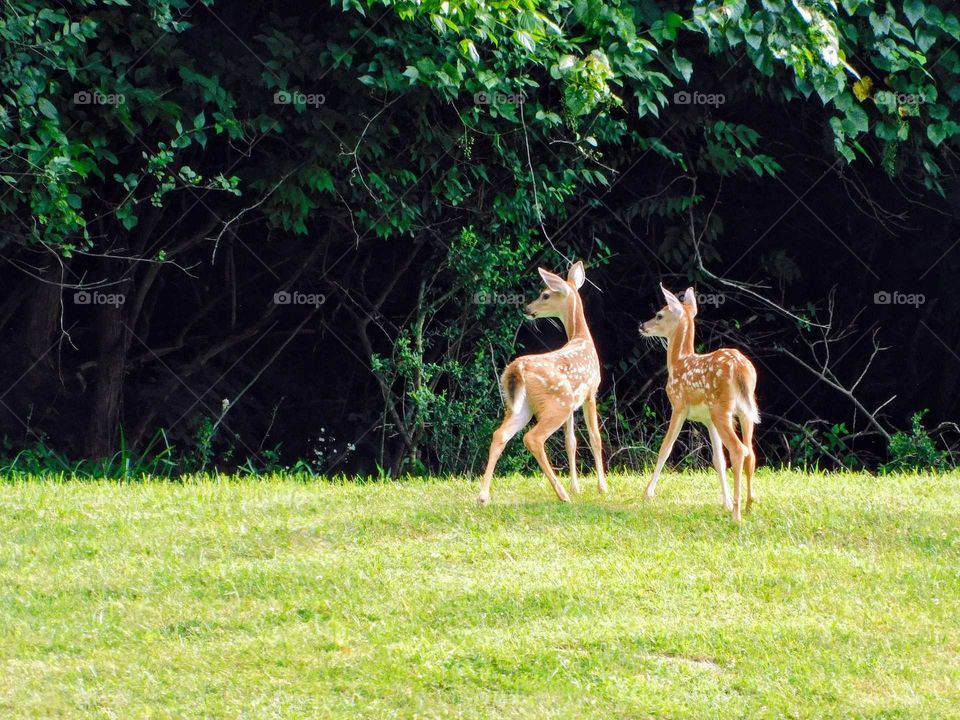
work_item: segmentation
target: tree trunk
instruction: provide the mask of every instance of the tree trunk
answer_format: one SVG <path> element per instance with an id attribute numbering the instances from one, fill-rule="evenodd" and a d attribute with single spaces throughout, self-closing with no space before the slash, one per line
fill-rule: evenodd
<path id="1" fill-rule="evenodd" d="M 57 330 L 60 313 L 59 287 L 53 285 L 39 284 L 39 286 L 29 300 L 25 322 L 25 335 L 24 339 L 27 352 L 27 359 L 28 365 L 41 361 L 52 364 L 49 353 L 53 344 L 54 334 Z"/>
<path id="2" fill-rule="evenodd" d="M 22 318 L 16 327 L 22 341 L 23 352 L 17 354 L 15 382 L 8 403 L 13 405 L 17 414 L 23 419 L 28 417 L 39 420 L 45 417 L 48 409 L 54 404 L 60 388 L 56 371 L 57 343 L 61 313 L 61 275 L 59 269 L 49 268 L 40 274 L 40 279 L 27 279 Z"/>
<path id="3" fill-rule="evenodd" d="M 136 320 L 128 317 L 124 304 L 105 304 L 98 307 L 98 342 L 97 353 L 98 357 L 90 419 L 85 446 L 85 454 L 90 458 L 101 458 L 114 454 L 118 447 L 124 378 L 127 355 L 132 337 L 128 328 Z M 130 280 L 110 288 L 110 293 L 119 293 L 130 300 Z"/>

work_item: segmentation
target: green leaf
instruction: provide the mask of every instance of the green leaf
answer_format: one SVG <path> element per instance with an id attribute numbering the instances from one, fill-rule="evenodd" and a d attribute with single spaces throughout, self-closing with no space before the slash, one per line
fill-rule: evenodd
<path id="1" fill-rule="evenodd" d="M 935 33 L 927 29 L 918 27 L 915 33 L 916 39 L 916 43 L 919 49 L 925 53 L 933 46 L 937 39 L 937 37 Z"/>
<path id="2" fill-rule="evenodd" d="M 460 51 L 470 58 L 473 63 L 480 63 L 480 56 L 472 40 L 463 40 L 459 43 Z"/>
<path id="3" fill-rule="evenodd" d="M 954 15 L 946 15 L 942 24 L 942 29 L 950 35 L 956 40 L 960 40 L 960 19 Z"/>
<path id="4" fill-rule="evenodd" d="M 945 105 L 933 103 L 928 106 L 928 112 L 931 117 L 937 120 L 946 120 L 949 115 L 949 110 Z"/>
<path id="5" fill-rule="evenodd" d="M 526 50 L 531 53 L 535 52 L 536 46 L 534 40 L 526 31 L 521 30 L 514 32 L 514 39 Z"/>
<path id="6" fill-rule="evenodd" d="M 311 185 L 315 190 L 333 193 L 334 189 L 333 178 L 329 170 L 320 167 L 313 175 L 311 179 Z"/>
<path id="7" fill-rule="evenodd" d="M 138 222 L 138 217 L 133 212 L 132 208 L 128 205 L 124 205 L 117 208 L 116 215 L 125 229 L 130 230 L 136 226 Z"/>
<path id="8" fill-rule="evenodd" d="M 935 146 L 939 146 L 943 142 L 946 137 L 946 133 L 944 125 L 942 124 L 930 124 L 927 128 L 927 134 L 929 139 Z"/>
<path id="9" fill-rule="evenodd" d="M 416 64 L 416 68 L 419 72 L 420 76 L 429 77 L 435 74 L 437 69 L 435 64 L 431 58 L 427 57 L 423 57 L 418 60 Z"/>
<path id="10" fill-rule="evenodd" d="M 905 0 L 903 7 L 906 16 L 911 25 L 915 26 L 920 18 L 924 16 L 925 8 L 925 3 L 921 0 Z"/>
<path id="11" fill-rule="evenodd" d="M 674 63 L 678 72 L 683 78 L 685 82 L 689 82 L 693 71 L 693 63 L 689 60 L 677 54 L 676 50 L 673 50 L 672 54 Z"/>
<path id="12" fill-rule="evenodd" d="M 867 114 L 860 105 L 853 104 L 846 111 L 846 120 L 845 124 L 848 134 L 852 135 L 858 132 L 866 132 L 869 128 L 869 120 Z"/>
<path id="13" fill-rule="evenodd" d="M 935 5 L 930 4 L 926 6 L 924 17 L 925 22 L 930 25 L 936 26 L 942 23 L 944 19 L 944 16 L 941 10 Z"/>
<path id="14" fill-rule="evenodd" d="M 672 29 L 675 29 L 681 25 L 683 21 L 682 16 L 675 12 L 667 12 L 663 17 L 663 21 L 666 26 Z"/>
<path id="15" fill-rule="evenodd" d="M 56 120 L 58 116 L 56 107 L 46 98 L 42 97 L 37 99 L 37 106 L 41 113 L 49 119 Z"/>

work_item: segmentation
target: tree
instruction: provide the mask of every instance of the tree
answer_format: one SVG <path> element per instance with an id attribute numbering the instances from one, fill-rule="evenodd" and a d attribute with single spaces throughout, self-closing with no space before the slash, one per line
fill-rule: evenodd
<path id="1" fill-rule="evenodd" d="M 856 2 L 621 2 L 418 3 L 346 0 L 341 7 L 260 3 L 249 7 L 152 1 L 138 10 L 87 0 L 70 10 L 39 1 L 8 3 L 0 30 L 5 108 L 0 114 L 1 212 L 9 219 L 0 249 L 18 293 L 8 298 L 2 318 L 8 352 L 20 361 L 6 372 L 24 393 L 11 403 L 21 444 L 53 432 L 57 446 L 93 457 L 112 455 L 122 441 L 142 448 L 159 428 L 168 428 L 180 447 L 196 444 L 200 417 L 214 418 L 222 453 L 260 462 L 284 398 L 316 375 L 292 356 L 309 355 L 340 379 L 321 412 L 351 418 L 348 432 L 380 438 L 365 449 L 393 471 L 421 468 L 457 471 L 473 467 L 497 414 L 498 398 L 489 391 L 496 371 L 516 352 L 515 304 L 482 300 L 520 297 L 530 289 L 531 266 L 581 254 L 601 267 L 615 256 L 648 255 L 643 281 L 672 268 L 700 284 L 726 281 L 720 259 L 731 248 L 724 192 L 758 192 L 784 173 L 776 116 L 790 115 L 790 141 L 812 135 L 830 172 L 862 193 L 860 203 L 884 224 L 891 216 L 874 197 L 881 181 L 858 182 L 851 168 L 876 165 L 911 203 L 938 203 L 954 183 L 960 25 L 947 4 Z M 766 314 L 760 337 L 793 328 L 808 311 L 739 284 L 745 300 Z M 761 260 L 772 278 L 795 278 L 805 270 L 783 249 Z M 300 455 L 322 409 L 313 406 L 288 423 L 301 440 L 289 450 Z M 274 301 L 299 291 L 327 301 L 299 307 Z M 626 342 L 616 357 L 638 352 Z"/>

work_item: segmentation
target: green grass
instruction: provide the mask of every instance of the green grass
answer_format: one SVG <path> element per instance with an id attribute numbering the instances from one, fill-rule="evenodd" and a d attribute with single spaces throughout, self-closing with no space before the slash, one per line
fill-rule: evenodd
<path id="1" fill-rule="evenodd" d="M 608 498 L 590 488 L 570 506 L 557 503 L 543 478 L 496 478 L 490 508 L 475 506 L 476 483 L 457 480 L 360 485 L 279 479 L 234 481 L 199 479 L 187 483 L 7 482 L 0 490 L 0 717 L 139 718 L 144 717 L 317 718 L 954 717 L 960 716 L 960 476 L 827 475 L 759 472 L 759 503 L 739 528 L 720 511 L 718 482 L 711 473 L 665 474 L 653 503 L 640 499 L 645 477 L 613 476 Z"/>

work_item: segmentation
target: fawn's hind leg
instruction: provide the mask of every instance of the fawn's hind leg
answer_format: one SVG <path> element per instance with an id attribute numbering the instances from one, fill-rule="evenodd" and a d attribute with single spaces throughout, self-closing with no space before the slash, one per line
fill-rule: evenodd
<path id="1" fill-rule="evenodd" d="M 756 456 L 753 447 L 753 439 L 754 423 L 752 419 L 744 414 L 738 415 L 741 428 L 742 440 L 746 450 L 744 461 L 744 473 L 746 481 L 747 498 L 745 511 L 749 512 L 755 499 L 752 489 L 752 481 L 756 465 Z"/>
<path id="2" fill-rule="evenodd" d="M 565 502 L 569 502 L 570 498 L 566 491 L 560 483 L 546 453 L 545 442 L 566 420 L 566 414 L 555 413 L 538 417 L 538 421 L 531 430 L 525 434 L 523 440 L 526 447 L 536 459 L 541 468 L 547 477 L 559 499 Z"/>
<path id="3" fill-rule="evenodd" d="M 719 434 L 722 442 L 729 454 L 734 477 L 733 507 L 732 518 L 734 522 L 741 522 L 741 481 L 744 462 L 747 450 L 735 431 L 732 413 L 717 409 L 711 413 L 711 419 Z"/>
<path id="4" fill-rule="evenodd" d="M 719 475 L 721 487 L 723 506 L 725 510 L 732 511 L 733 507 L 730 497 L 730 493 L 726 475 L 726 463 L 723 451 L 723 445 L 719 432 L 712 424 L 708 424 L 707 427 L 712 446 L 713 460 L 713 464 Z"/>
<path id="5" fill-rule="evenodd" d="M 508 441 L 528 423 L 532 416 L 532 411 L 525 402 L 517 412 L 508 409 L 506 417 L 498 429 L 494 432 L 489 452 L 488 461 L 481 483 L 480 492 L 477 499 L 480 504 L 487 504 L 490 499 L 490 487 L 496 464 Z"/>

